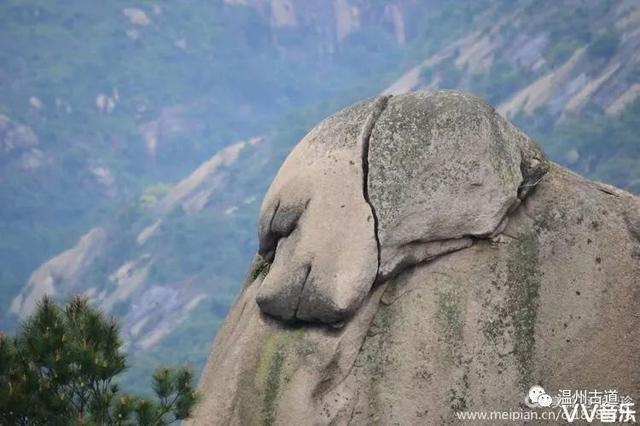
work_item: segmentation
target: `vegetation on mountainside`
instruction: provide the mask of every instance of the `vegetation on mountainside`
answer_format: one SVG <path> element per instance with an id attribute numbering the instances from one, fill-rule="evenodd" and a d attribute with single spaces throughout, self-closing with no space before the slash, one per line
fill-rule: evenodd
<path id="1" fill-rule="evenodd" d="M 587 112 L 579 116 L 569 118 L 554 127 L 545 126 L 544 122 L 551 119 L 543 109 L 532 117 L 520 117 L 515 120 L 520 125 L 543 146 L 551 158 L 583 175 L 624 188 L 636 194 L 640 193 L 640 144 L 638 139 L 640 134 L 640 98 L 633 102 L 619 115 L 606 115 L 596 109 Z"/>
<path id="2" fill-rule="evenodd" d="M 7 312 L 12 299 L 39 264 L 68 248 L 91 227 L 110 220 L 117 212 L 138 199 L 145 188 L 158 182 L 176 182 L 224 146 L 236 140 L 298 126 L 287 119 L 298 110 L 311 111 L 306 105 L 329 102 L 340 107 L 366 94 L 372 94 L 384 87 L 380 77 L 399 66 L 401 48 L 393 45 L 391 35 L 372 32 L 342 41 L 341 51 L 331 54 L 319 52 L 318 47 L 327 44 L 326 34 L 307 32 L 304 37 L 292 36 L 291 30 L 270 28 L 269 21 L 252 8 L 199 0 L 185 5 L 71 0 L 60 6 L 44 0 L 10 0 L 0 4 L 0 111 L 16 123 L 30 126 L 38 136 L 45 161 L 37 168 L 24 171 L 17 155 L 0 152 L 0 270 L 0 312 Z M 150 23 L 143 25 L 130 22 L 123 10 L 134 7 L 145 13 Z M 108 169 L 113 177 L 113 188 L 105 187 L 91 171 L 98 166 Z M 149 147 L 142 132 L 144 128 L 159 132 L 157 147 Z M 115 100 L 110 111 L 98 105 L 100 94 Z M 1 317 L 0 329 L 14 326 L 10 318 Z M 276 142 L 287 150 L 295 141 L 287 138 Z M 259 179 L 268 182 L 273 171 L 268 169 Z M 31 97 L 37 97 L 40 107 L 30 104 Z"/>
<path id="3" fill-rule="evenodd" d="M 7 0 L 0 5 L 0 111 L 17 123 L 32 127 L 46 159 L 39 168 L 23 170 L 17 153 L 0 154 L 0 313 L 8 312 L 10 303 L 40 264 L 72 246 L 90 228 L 103 225 L 108 231 L 108 243 L 80 281 L 96 292 L 117 286 L 110 276 L 126 262 L 146 256 L 153 260 L 142 287 L 173 286 L 179 293 L 194 282 L 208 294 L 181 324 L 150 350 L 133 350 L 129 357 L 132 367 L 121 375 L 122 386 L 144 392 L 146 380 L 158 364 L 188 361 L 198 371 L 204 363 L 208 346 L 237 291 L 256 246 L 256 221 L 261 197 L 290 148 L 320 119 L 352 102 L 381 92 L 393 79 L 449 43 L 482 28 L 498 28 L 500 36 L 514 38 L 541 30 L 549 37 L 543 55 L 547 63 L 535 74 L 510 62 L 507 54 L 497 56 L 487 71 L 473 73 L 457 67 L 452 59 L 422 70 L 423 83 L 442 73 L 439 87 L 469 89 L 497 105 L 539 76 L 562 65 L 578 48 L 586 46 L 593 63 L 605 61 L 621 44 L 615 28 L 598 24 L 613 4 L 610 0 L 592 2 L 570 1 L 571 7 L 552 0 L 425 1 L 416 3 L 410 16 L 405 16 L 406 44 L 399 46 L 389 25 L 367 25 L 363 17 L 362 26 L 338 43 L 324 29 L 274 28 L 267 17 L 248 6 L 198 0 L 179 5 L 168 2 L 102 2 L 73 0 L 60 5 L 44 0 Z M 543 109 L 514 120 L 544 146 L 552 159 L 588 176 L 640 193 L 639 109 L 637 101 L 618 118 L 594 109 L 556 125 L 556 117 Z M 186 214 L 179 205 L 162 217 L 162 225 L 141 245 L 137 235 L 157 219 L 153 208 L 178 180 L 227 144 L 256 135 L 266 135 L 268 148 L 255 155 L 245 154 L 225 172 L 223 185 L 213 201 L 200 211 Z M 144 12 L 150 24 L 133 24 L 122 12 L 132 6 Z M 132 299 L 120 301 L 108 312 L 123 319 L 133 311 Z M 92 169 L 103 166 L 113 174 L 113 187 L 99 181 Z M 389 1 L 354 2 L 385 13 Z M 12 330 L 17 317 L 0 315 L 0 330 Z M 98 95 L 116 98 L 111 111 L 97 106 Z M 148 147 L 143 128 L 158 132 L 156 147 Z M 525 22 L 508 19 L 514 11 L 524 8 Z M 37 97 L 43 107 L 32 106 L 31 97 Z M 640 73 L 636 75 L 630 83 L 640 83 Z"/>
<path id="4" fill-rule="evenodd" d="M 607 58 L 613 54 L 616 50 L 620 41 L 619 35 L 615 32 L 611 30 L 607 30 L 598 34 L 594 41 L 588 47 L 587 51 L 592 58 L 596 59 L 603 58 Z"/>
<path id="5" fill-rule="evenodd" d="M 72 1 L 59 5 L 43 0 L 10 0 L 0 4 L 0 111 L 13 121 L 33 128 L 46 161 L 36 168 L 23 170 L 18 153 L 0 154 L 0 312 L 8 313 L 11 302 L 39 265 L 72 246 L 90 227 L 107 225 L 110 243 L 86 279 L 87 287 L 102 289 L 112 284 L 108 277 L 131 255 L 140 255 L 135 238 L 150 219 L 146 211 L 164 192 L 157 182 L 174 183 L 229 142 L 264 133 L 272 140 L 270 152 L 242 173 L 233 190 L 245 195 L 187 217 L 174 211 L 163 223 L 163 227 L 143 248 L 155 258 L 147 286 L 161 282 L 196 280 L 208 282 L 211 298 L 197 308 L 192 334 L 204 342 L 190 347 L 206 346 L 234 294 L 255 247 L 255 222 L 261 196 L 288 150 L 312 125 L 328 114 L 360 98 L 376 94 L 413 59 L 409 49 L 396 44 L 391 30 L 366 25 L 340 42 L 339 49 L 327 33 L 271 27 L 269 20 L 252 8 L 199 0 L 188 4 Z M 484 0 L 470 5 L 459 4 L 447 7 L 435 0 L 420 6 L 425 12 L 413 16 L 413 28 L 422 28 L 420 54 L 429 52 L 462 33 L 478 11 L 493 0 Z M 152 364 L 176 350 L 170 344 L 180 337 L 172 333 L 161 351 L 131 355 Z M 157 146 L 151 151 L 143 136 L 144 127 L 155 122 L 159 133 Z M 126 8 L 138 8 L 149 19 L 149 24 L 135 24 L 123 13 Z M 112 188 L 99 181 L 93 171 L 97 167 L 108 169 L 113 177 Z M 1 315 L 0 329 L 11 330 L 16 326 L 16 317 Z M 131 307 L 126 301 L 116 304 L 112 313 L 124 316 Z M 97 104 L 100 94 L 114 100 L 114 107 L 109 110 Z M 186 359 L 198 359 L 201 366 L 207 350 L 196 349 Z M 126 375 L 141 377 L 137 366 L 148 371 L 147 364 L 137 363 Z M 225 215 L 226 209 L 237 204 L 241 207 L 235 214 Z M 254 197 L 253 203 L 239 204 L 240 199 Z"/>
<path id="6" fill-rule="evenodd" d="M 166 425 L 189 417 L 199 398 L 193 387 L 192 371 L 186 367 L 174 368 L 159 368 L 154 372 L 152 387 L 156 398 L 141 397 L 122 392 L 117 383 L 117 377 L 127 367 L 116 321 L 107 318 L 81 298 L 75 298 L 62 308 L 49 299 L 44 298 L 34 315 L 21 325 L 19 332 L 14 338 L 0 334 L 0 424 L 22 425 L 68 424 L 87 425 Z"/>

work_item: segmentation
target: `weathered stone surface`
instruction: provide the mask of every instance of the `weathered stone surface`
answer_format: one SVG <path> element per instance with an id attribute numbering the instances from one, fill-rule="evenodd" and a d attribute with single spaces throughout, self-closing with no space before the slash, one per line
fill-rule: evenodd
<path id="1" fill-rule="evenodd" d="M 371 288 L 377 272 L 377 250 L 373 215 L 363 193 L 364 178 L 363 165 L 364 141 L 366 137 L 363 131 L 379 114 L 386 98 L 362 102 L 344 110 L 322 122 L 299 143 L 282 166 L 266 196 L 261 209 L 259 226 L 260 254 L 273 263 L 257 294 L 257 300 L 261 309 L 270 315 L 287 320 L 296 319 L 329 323 L 340 321 L 355 311 Z"/>
<path id="2" fill-rule="evenodd" d="M 471 247 L 409 270 L 386 283 L 380 306 L 352 372 L 360 381 L 355 393 L 359 395 L 351 420 L 352 424 L 427 424 L 460 423 L 455 416 L 456 411 L 521 410 L 527 390 L 534 385 L 541 385 L 554 397 L 560 389 L 615 389 L 638 400 L 640 388 L 640 376 L 636 371 L 640 361 L 640 336 L 637 303 L 640 299 L 640 261 L 634 255 L 640 243 L 624 226 L 624 215 L 638 208 L 638 199 L 616 197 L 600 192 L 593 184 L 554 165 L 551 171 L 513 215 L 499 242 L 478 241 Z"/>
<path id="3" fill-rule="evenodd" d="M 282 247 L 288 249 L 280 261 L 280 276 L 291 277 L 296 273 L 298 248 L 285 246 L 289 238 L 268 238 L 261 224 L 261 254 L 252 265 L 247 282 L 217 337 L 199 387 L 204 396 L 190 424 L 461 424 L 454 413 L 464 410 L 519 411 L 530 386 L 540 385 L 553 395 L 560 389 L 614 389 L 637 400 L 640 396 L 640 317 L 636 309 L 640 300 L 640 200 L 623 191 L 586 180 L 544 160 L 537 148 L 523 134 L 506 124 L 495 135 L 514 134 L 504 138 L 506 157 L 498 160 L 521 171 L 508 176 L 509 192 L 486 192 L 488 206 L 476 206 L 482 218 L 462 224 L 483 237 L 498 232 L 496 238 L 469 238 L 466 231 L 424 244 L 438 232 L 428 222 L 422 229 L 419 215 L 411 219 L 409 229 L 397 218 L 396 205 L 413 212 L 409 195 L 400 185 L 398 202 L 386 205 L 386 198 L 376 199 L 373 192 L 393 187 L 369 185 L 368 198 L 380 206 L 378 236 L 381 244 L 414 239 L 421 251 L 413 258 L 409 255 L 394 272 L 367 291 L 362 302 L 341 328 L 309 323 L 288 324 L 263 313 L 255 301 L 274 272 Z M 295 226 L 283 225 L 284 234 L 325 226 L 328 231 L 316 233 L 317 238 L 328 236 L 342 240 L 336 250 L 349 250 L 350 229 L 335 230 L 335 222 L 322 226 L 323 218 L 334 219 L 336 213 L 318 211 L 312 223 L 309 204 Z M 410 163 L 422 153 L 414 143 L 417 153 L 398 165 L 418 168 L 416 174 L 428 175 L 422 168 L 430 158 Z M 365 232 L 368 259 L 359 268 L 372 265 L 373 226 Z M 306 187 L 290 190 L 283 187 L 276 194 L 283 199 L 293 194 L 305 202 Z M 504 188 L 491 180 L 502 173 L 484 172 L 481 188 Z M 372 154 L 377 136 L 375 125 L 369 148 L 368 172 L 374 174 Z M 470 126 L 483 134 L 482 118 L 470 123 L 459 117 L 461 126 Z M 474 190 L 464 187 L 452 192 L 453 196 L 476 197 Z M 420 211 L 432 212 L 415 184 L 415 198 L 423 203 Z M 305 256 L 317 249 L 310 241 L 300 245 Z M 458 250 L 418 264 L 413 262 L 450 250 Z M 470 247 L 447 247 L 466 238 Z M 338 187 L 358 199 L 364 193 Z M 450 209 L 467 204 L 455 199 L 450 201 Z M 389 137 L 408 132 L 404 127 L 389 133 Z M 505 207 L 504 218 L 490 213 Z M 385 240 L 379 236 L 382 228 L 390 230 Z M 465 163 L 455 156 L 456 168 Z M 390 156 L 382 164 L 395 164 Z M 474 148 L 465 146 L 463 157 Z M 269 263 L 276 246 L 274 264 Z M 502 171 L 502 164 L 490 170 Z M 452 223 L 440 218 L 444 226 Z"/>
<path id="4" fill-rule="evenodd" d="M 470 237 L 483 237 L 497 233 L 508 212 L 519 204 L 518 190 L 521 186 L 533 183 L 546 172 L 544 156 L 535 143 L 499 116 L 492 107 L 477 97 L 454 91 L 432 91 L 405 94 L 392 98 L 376 123 L 370 139 L 368 185 L 372 207 L 378 218 L 378 237 L 380 244 L 380 263 L 379 278 L 383 280 L 406 267 L 447 252 L 467 247 L 471 244 Z"/>
<path id="5" fill-rule="evenodd" d="M 275 256 L 274 263 L 256 298 L 263 312 L 285 320 L 298 319 L 328 323 L 342 321 L 355 311 L 373 284 L 372 276 L 382 281 L 410 266 L 471 245 L 473 238 L 497 234 L 506 225 L 508 213 L 516 207 L 530 186 L 547 171 L 543 154 L 532 141 L 499 116 L 493 108 L 477 97 L 453 91 L 408 93 L 390 99 L 383 97 L 355 105 L 325 120 L 306 136 L 289 156 L 276 177 L 264 201 L 260 219 L 260 253 L 269 260 Z"/>

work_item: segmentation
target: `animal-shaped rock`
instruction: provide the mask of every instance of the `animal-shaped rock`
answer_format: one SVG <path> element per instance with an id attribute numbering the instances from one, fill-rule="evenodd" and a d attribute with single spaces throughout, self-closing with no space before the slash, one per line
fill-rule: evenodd
<path id="1" fill-rule="evenodd" d="M 452 91 L 435 91 L 379 98 L 354 105 L 323 121 L 304 138 L 288 157 L 267 193 L 260 216 L 260 254 L 272 264 L 256 298 L 263 312 L 281 319 L 335 323 L 348 318 L 360 305 L 376 280 L 382 281 L 410 266 L 471 245 L 473 239 L 496 235 L 506 224 L 509 214 L 547 170 L 542 152 L 530 139 L 499 116 L 493 108 L 477 97 Z"/>
<path id="2" fill-rule="evenodd" d="M 260 248 L 240 294 L 218 334 L 199 386 L 204 397 L 189 424 L 205 425 L 432 424 L 467 424 L 461 416 L 480 411 L 519 413 L 554 409 L 560 390 L 612 390 L 637 402 L 640 398 L 640 316 L 640 202 L 637 197 L 607 185 L 591 182 L 545 160 L 537 145 L 477 98 L 463 93 L 436 91 L 373 99 L 355 105 L 322 122 L 290 154 L 266 196 L 260 219 Z"/>

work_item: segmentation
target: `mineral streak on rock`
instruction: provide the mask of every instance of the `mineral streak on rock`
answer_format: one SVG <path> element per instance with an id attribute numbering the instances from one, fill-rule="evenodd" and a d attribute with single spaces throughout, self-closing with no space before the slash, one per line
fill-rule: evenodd
<path id="1" fill-rule="evenodd" d="M 243 289 L 218 334 L 199 386 L 204 397 L 189 425 L 320 424 L 459 424 L 458 411 L 520 411 L 529 388 L 540 385 L 552 396 L 561 389 L 614 389 L 638 402 L 640 395 L 640 314 L 640 202 L 637 197 L 604 184 L 592 183 L 546 160 L 537 145 L 478 98 L 457 92 L 435 91 L 368 100 L 348 108 L 323 121 L 303 139 L 286 160 L 265 197 L 259 223 L 260 248 Z"/>

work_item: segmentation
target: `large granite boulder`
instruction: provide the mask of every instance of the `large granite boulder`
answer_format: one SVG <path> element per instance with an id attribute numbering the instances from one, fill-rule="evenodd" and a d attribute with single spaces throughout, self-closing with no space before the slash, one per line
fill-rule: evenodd
<path id="1" fill-rule="evenodd" d="M 586 180 L 546 160 L 534 142 L 478 98 L 457 92 L 436 91 L 373 99 L 352 106 L 323 121 L 302 140 L 282 166 L 263 203 L 260 220 L 260 248 L 241 293 L 218 334 L 199 387 L 204 396 L 191 424 L 430 424 L 459 423 L 458 411 L 521 411 L 528 389 L 537 384 L 551 394 L 560 389 L 614 389 L 637 400 L 640 395 L 640 312 L 640 200 L 621 190 Z"/>

